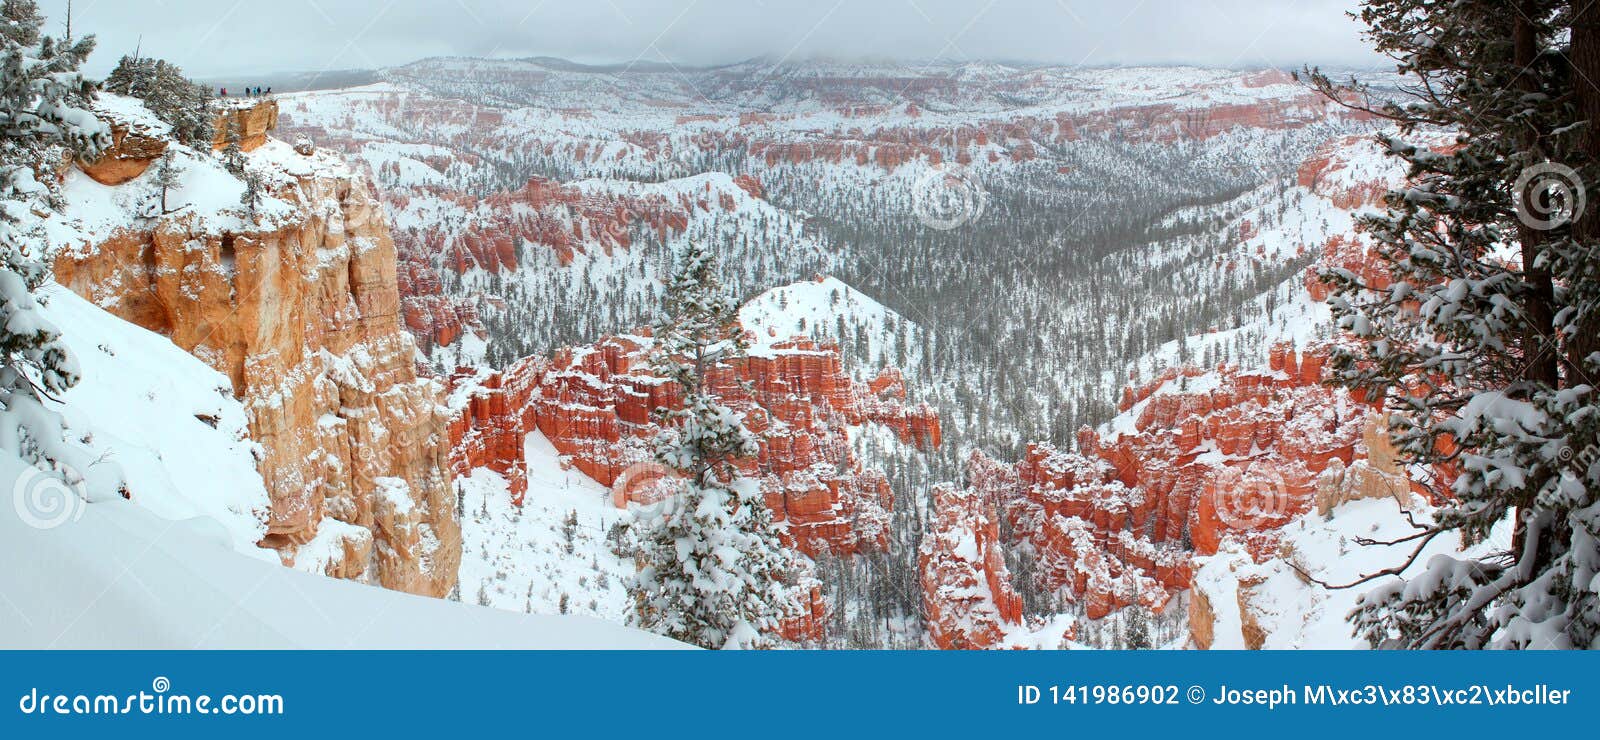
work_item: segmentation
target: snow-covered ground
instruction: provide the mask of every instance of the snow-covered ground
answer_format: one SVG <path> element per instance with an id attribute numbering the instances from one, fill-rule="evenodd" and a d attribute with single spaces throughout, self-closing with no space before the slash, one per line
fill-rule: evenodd
<path id="1" fill-rule="evenodd" d="M 74 516 L 48 530 L 29 525 L 15 506 L 0 506 L 0 555 L 9 565 L 0 571 L 0 649 L 74 648 L 163 649 L 197 648 L 404 649 L 431 648 L 502 649 L 645 649 L 682 647 L 680 643 L 605 621 L 579 616 L 529 616 L 416 596 L 300 572 L 238 554 L 225 534 L 211 518 L 164 519 L 133 503 L 117 500 L 92 504 L 72 503 Z M 15 457 L 0 454 L 0 488 L 21 491 L 32 470 Z"/>
<path id="2" fill-rule="evenodd" d="M 155 167 L 151 167 L 138 177 L 122 185 L 108 186 L 95 181 L 77 168 L 69 168 L 64 175 L 61 190 L 63 207 L 40 221 L 48 243 L 66 250 L 83 249 L 121 228 L 137 228 L 160 209 Z M 245 229 L 247 216 L 239 200 L 246 186 L 224 167 L 221 159 L 172 141 L 168 147 L 179 183 L 166 194 L 167 208 L 176 213 L 204 214 L 198 225 L 214 233 Z M 348 177 L 349 169 L 337 155 L 321 152 L 310 158 L 295 154 L 291 145 L 271 139 L 268 143 L 244 156 L 248 168 L 265 177 L 276 179 L 279 185 L 289 182 L 290 175 L 307 175 L 319 171 Z M 102 93 L 97 104 L 135 121 L 152 116 L 137 100 Z M 260 225 L 288 218 L 296 211 L 293 205 L 266 195 L 256 210 Z"/>
<path id="3" fill-rule="evenodd" d="M 839 342 L 850 373 L 859 380 L 869 379 L 886 365 L 894 366 L 908 375 L 914 375 L 921 364 L 920 328 L 912 322 L 841 280 L 830 276 L 820 276 L 767 290 L 748 301 L 738 311 L 741 324 L 756 335 L 751 352 L 760 354 L 776 343 L 798 337 L 827 337 Z M 905 347 L 905 358 L 896 357 L 897 345 Z"/>
<path id="4" fill-rule="evenodd" d="M 528 435 L 525 443 L 528 487 L 522 507 L 513 505 L 505 478 L 481 468 L 455 481 L 463 501 L 462 527 L 463 553 L 460 577 L 461 601 L 517 612 L 552 614 L 566 613 L 588 615 L 619 623 L 625 621 L 626 584 L 635 567 L 615 556 L 606 544 L 606 532 L 629 514 L 612 506 L 609 490 L 575 469 L 562 470 L 556 450 L 541 432 Z"/>
<path id="5" fill-rule="evenodd" d="M 120 466 L 133 504 L 170 520 L 206 517 L 238 551 L 276 564 L 277 554 L 254 546 L 266 533 L 268 496 L 255 462 L 259 446 L 248 438 L 245 410 L 233 396 L 230 380 L 159 335 L 115 317 L 59 285 L 50 282 L 39 292 L 47 301 L 43 314 L 63 331 L 63 342 L 71 349 L 82 370 L 82 381 L 61 396 L 62 404 L 50 404 L 65 417 L 69 430 L 91 450 L 98 464 Z"/>
<path id="6" fill-rule="evenodd" d="M 232 397 L 228 380 L 159 336 L 119 319 L 52 283 L 40 291 L 49 300 L 43 314 L 60 329 L 78 359 L 84 379 L 53 405 L 65 418 L 71 435 L 91 452 L 96 465 L 120 466 L 129 497 L 73 489 L 0 452 L 0 490 L 9 494 L 9 505 L 0 506 L 0 558 L 12 565 L 0 570 L 0 648 L 679 648 L 677 643 L 619 625 L 620 564 L 603 550 L 600 533 L 585 529 L 578 539 L 587 554 L 602 558 L 613 587 L 602 607 L 588 607 L 590 597 L 576 598 L 572 616 L 530 616 L 405 594 L 284 568 L 274 553 L 254 546 L 265 530 L 266 493 L 253 459 L 255 444 L 246 437 L 243 408 Z M 559 536 L 560 511 L 569 504 L 587 519 L 606 507 L 603 489 L 594 484 L 559 501 L 560 487 L 547 475 L 540 475 L 520 532 L 544 531 L 547 545 Z M 539 573 L 557 584 L 561 574 Z M 606 622 L 579 614 L 602 614 Z"/>
<path id="7" fill-rule="evenodd" d="M 1283 528 L 1283 556 L 1255 565 L 1249 555 L 1228 541 L 1216 555 L 1201 559 L 1194 578 L 1194 589 L 1205 595 L 1214 613 L 1212 649 L 1243 649 L 1240 583 L 1252 584 L 1244 601 L 1266 637 L 1260 647 L 1267 649 L 1357 649 L 1369 647 L 1366 641 L 1354 635 L 1348 617 L 1363 592 L 1383 582 L 1349 589 L 1329 589 L 1306 581 L 1293 569 L 1297 567 L 1326 584 L 1345 585 L 1373 573 L 1402 565 L 1419 544 L 1415 542 L 1392 545 L 1363 545 L 1356 540 L 1389 541 L 1416 533 L 1392 498 L 1351 501 L 1335 508 L 1326 518 L 1313 512 Z M 1433 538 L 1403 575 L 1409 577 L 1423 572 L 1430 557 L 1440 555 L 1480 557 L 1509 546 L 1511 522 L 1498 524 L 1487 541 L 1464 549 L 1456 536 Z M 1409 509 L 1420 524 L 1432 522 L 1433 509 L 1415 495 Z"/>

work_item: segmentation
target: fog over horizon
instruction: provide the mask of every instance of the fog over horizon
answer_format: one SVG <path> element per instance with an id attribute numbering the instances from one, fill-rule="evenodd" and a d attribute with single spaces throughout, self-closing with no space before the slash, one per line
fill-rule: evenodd
<path id="1" fill-rule="evenodd" d="M 1095 0 L 773 0 L 455 0 L 440 2 L 425 0 L 284 0 L 275 4 L 194 0 L 72 0 L 74 34 L 95 33 L 100 43 L 87 71 L 100 76 L 137 48 L 145 55 L 168 59 L 201 78 L 385 68 L 435 56 L 506 58 L 554 57 L 582 64 L 714 66 L 759 58 L 774 61 L 964 61 L 1095 66 L 1170 65 L 1246 68 L 1302 66 L 1375 67 L 1385 63 L 1360 36 L 1360 24 L 1347 16 L 1356 0 L 1135 0 L 1116 4 Z M 52 33 L 61 34 L 69 0 L 40 0 Z"/>

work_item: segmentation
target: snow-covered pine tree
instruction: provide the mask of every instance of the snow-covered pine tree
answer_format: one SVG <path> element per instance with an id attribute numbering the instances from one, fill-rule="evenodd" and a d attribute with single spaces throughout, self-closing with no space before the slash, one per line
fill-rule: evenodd
<path id="1" fill-rule="evenodd" d="M 1122 649 L 1135 650 L 1148 650 L 1154 647 L 1151 632 L 1152 613 L 1141 605 L 1136 605 L 1124 609 L 1124 625 Z"/>
<path id="2" fill-rule="evenodd" d="M 156 95 L 146 103 L 156 115 L 174 127 L 174 135 L 184 144 L 197 149 L 208 149 L 213 144 L 214 130 L 210 87 L 192 81 L 184 76 L 180 68 L 164 60 L 157 60 L 155 64 L 155 85 Z"/>
<path id="3" fill-rule="evenodd" d="M 237 122 L 230 118 L 227 127 L 225 139 L 226 144 L 221 153 L 222 164 L 227 171 L 242 179 L 245 175 L 246 163 L 241 145 L 241 134 Z"/>
<path id="4" fill-rule="evenodd" d="M 41 34 L 43 21 L 34 0 L 5 0 L 0 3 L 0 403 L 0 447 L 44 468 L 54 470 L 70 485 L 78 485 L 90 466 L 79 449 L 64 443 L 61 417 L 43 405 L 43 396 L 71 388 L 79 379 L 76 361 L 59 341 L 60 331 L 41 316 L 33 292 L 50 279 L 50 256 L 44 234 L 27 226 L 37 208 L 49 208 L 49 185 L 54 165 L 69 156 L 97 156 L 110 142 L 110 129 L 88 110 L 94 87 L 77 71 L 95 44 L 91 36 L 66 44 Z M 113 465 L 100 468 L 109 474 Z"/>
<path id="5" fill-rule="evenodd" d="M 169 192 L 181 183 L 181 173 L 176 164 L 174 152 L 169 149 L 162 156 L 153 169 L 152 181 L 158 191 L 158 211 L 155 215 L 167 215 L 178 209 L 169 208 L 168 199 Z"/>
<path id="6" fill-rule="evenodd" d="M 154 79 L 153 59 L 124 55 L 113 69 L 102 82 L 101 89 L 106 92 L 126 96 L 142 98 L 146 95 L 149 83 Z"/>
<path id="7" fill-rule="evenodd" d="M 756 480 L 741 475 L 736 463 L 758 452 L 758 440 L 744 427 L 742 415 L 721 404 L 706 385 L 713 370 L 742 356 L 748 347 L 736 320 L 736 306 L 724 295 L 714 256 L 698 241 L 686 248 L 668 285 L 664 322 L 655 329 L 657 348 L 652 360 L 655 371 L 683 389 L 683 409 L 659 412 L 667 429 L 657 441 L 656 459 L 685 476 L 682 492 L 643 512 L 638 526 L 640 570 L 631 586 L 631 622 L 643 628 L 707 648 L 755 648 L 771 646 L 771 634 L 799 603 L 791 591 L 798 557 L 783 546 Z"/>
<path id="8" fill-rule="evenodd" d="M 1600 504 L 1600 413 L 1594 381 L 1600 374 L 1594 334 L 1600 285 L 1593 207 L 1583 212 L 1582 183 L 1600 183 L 1594 145 L 1597 124 L 1579 113 L 1579 106 L 1599 95 L 1589 74 L 1574 74 L 1570 60 L 1593 58 L 1592 22 L 1574 23 L 1574 14 L 1591 12 L 1565 0 L 1368 0 L 1359 14 L 1378 49 L 1398 60 L 1400 72 L 1412 80 L 1400 101 L 1358 103 L 1399 125 L 1400 135 L 1380 137 L 1384 148 L 1409 166 L 1409 185 L 1385 197 L 1389 213 L 1364 220 L 1378 255 L 1388 266 L 1392 285 L 1379 289 L 1344 268 L 1325 271 L 1339 327 L 1359 340 L 1337 350 L 1330 364 L 1338 381 L 1385 401 L 1395 442 L 1415 470 L 1458 471 L 1437 521 L 1400 540 L 1416 547 L 1408 562 L 1337 588 L 1379 582 L 1351 615 L 1358 633 L 1375 645 L 1423 648 L 1600 648 Z M 1482 559 L 1435 555 L 1413 571 L 1427 543 L 1447 532 L 1478 543 L 1509 518 L 1513 523 L 1508 545 Z M 1453 146 L 1432 146 L 1405 140 L 1429 132 L 1454 132 Z M 1335 98 L 1349 96 L 1321 74 L 1312 73 L 1313 84 Z M 1569 183 L 1545 178 L 1546 174 L 1567 175 Z"/>
<path id="9" fill-rule="evenodd" d="M 253 223 L 258 220 L 260 206 L 265 196 L 261 177 L 257 172 L 246 169 L 242 172 L 241 177 L 245 187 L 241 193 L 240 202 L 244 207 L 248 217 Z"/>
<path id="10" fill-rule="evenodd" d="M 213 119 L 210 107 L 210 88 L 189 80 L 176 65 L 160 59 L 124 56 L 102 83 L 101 89 L 107 92 L 138 98 L 161 120 L 173 126 L 173 134 L 180 142 L 197 149 L 210 147 L 213 137 Z"/>

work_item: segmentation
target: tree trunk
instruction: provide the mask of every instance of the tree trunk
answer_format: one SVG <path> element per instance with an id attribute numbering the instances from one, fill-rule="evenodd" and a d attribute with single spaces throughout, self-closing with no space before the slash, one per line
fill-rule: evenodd
<path id="1" fill-rule="evenodd" d="M 1552 389 L 1559 387 L 1559 347 L 1555 345 L 1553 310 L 1554 294 L 1552 277 L 1548 270 L 1537 266 L 1546 233 L 1519 221 L 1518 228 L 1525 293 L 1523 309 L 1528 325 L 1523 332 L 1522 352 L 1527 359 L 1522 380 L 1530 384 Z M 1539 12 L 1535 0 L 1520 0 L 1518 10 L 1513 16 L 1513 68 L 1520 71 L 1514 82 L 1523 92 L 1536 93 L 1539 87 L 1534 66 L 1540 51 L 1538 33 L 1532 20 Z M 1524 545 L 1527 534 L 1523 515 L 1534 502 L 1530 498 L 1518 502 L 1511 552 L 1519 554 L 1526 552 Z M 1530 166 L 1542 160 L 1540 132 L 1528 131 L 1521 136 L 1521 150 L 1529 155 L 1526 164 Z M 1530 202 L 1533 194 L 1526 189 L 1513 194 L 1521 201 L 1522 213 L 1533 213 Z M 1546 558 L 1551 549 L 1541 541 L 1535 559 Z"/>
<path id="2" fill-rule="evenodd" d="M 1600 8 L 1594 0 L 1572 0 L 1571 48 L 1568 57 L 1572 65 L 1572 83 L 1574 87 L 1574 99 L 1580 118 L 1587 121 L 1578 161 L 1568 163 L 1586 177 L 1585 186 L 1600 186 L 1600 139 Z M 1584 359 L 1600 349 L 1600 313 L 1592 311 L 1578 318 L 1578 328 L 1566 353 L 1569 366 L 1576 369 L 1582 368 Z M 1600 202 L 1591 202 L 1574 224 L 1573 236 L 1585 245 L 1593 245 L 1600 240 Z M 1600 266 L 1589 260 L 1590 280 L 1600 281 L 1600 275 L 1593 274 Z M 1592 382 L 1581 377 L 1578 382 Z"/>
<path id="3" fill-rule="evenodd" d="M 1519 223 L 1518 234 L 1521 245 L 1522 267 L 1527 285 L 1524 312 L 1529 324 L 1524 333 L 1523 351 L 1528 360 L 1523 379 L 1552 389 L 1559 386 L 1559 358 L 1554 347 L 1553 318 L 1554 295 L 1552 278 L 1548 270 L 1536 266 L 1545 238 L 1544 231 Z M 1537 30 L 1530 19 L 1538 12 L 1537 3 L 1532 0 L 1521 0 L 1521 12 L 1515 14 L 1513 32 L 1513 66 L 1521 71 L 1514 83 L 1525 92 L 1537 94 L 1539 87 L 1534 66 L 1540 51 Z M 1542 158 L 1539 153 L 1542 146 L 1539 132 L 1530 131 L 1522 134 L 1522 151 L 1531 154 L 1530 164 Z M 1529 206 L 1532 193 L 1519 191 L 1514 196 L 1522 200 L 1525 212 L 1534 212 Z"/>

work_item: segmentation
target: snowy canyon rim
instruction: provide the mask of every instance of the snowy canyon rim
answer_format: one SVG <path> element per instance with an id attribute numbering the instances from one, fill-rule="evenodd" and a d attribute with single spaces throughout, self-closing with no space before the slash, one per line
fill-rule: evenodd
<path id="1" fill-rule="evenodd" d="M 1372 128 L 1276 71 L 827 62 L 604 70 L 548 60 L 437 58 L 377 71 L 361 83 L 237 104 L 206 143 L 165 143 L 185 161 L 175 187 L 191 212 L 130 219 L 105 214 L 148 193 L 165 134 L 138 102 L 106 94 L 100 112 L 121 130 L 114 155 L 67 173 L 69 252 L 56 263 L 59 281 L 113 313 L 167 337 L 229 379 L 257 454 L 266 502 L 260 540 L 294 567 L 507 609 L 623 618 L 632 562 L 610 535 L 630 515 L 603 488 L 645 459 L 662 426 L 652 412 L 679 402 L 646 361 L 674 255 L 709 244 L 737 298 L 751 353 L 706 382 L 764 438 L 745 468 L 804 565 L 804 615 L 778 626 L 785 640 L 832 646 L 952 647 L 1122 645 L 1136 627 L 1158 644 L 1302 639 L 1267 621 L 1253 592 L 1263 556 L 1312 543 L 1317 532 L 1277 536 L 1315 501 L 1328 509 L 1410 495 L 1371 436 L 1361 404 L 1319 390 L 1325 323 L 1303 271 L 1346 254 L 1349 218 L 1384 181 L 1355 135 Z M 1199 553 L 1231 559 L 1190 592 Z M 1267 509 L 1216 492 L 1259 484 Z M 261 513 L 235 509 L 241 531 Z M 242 188 L 246 214 L 226 202 Z"/>

